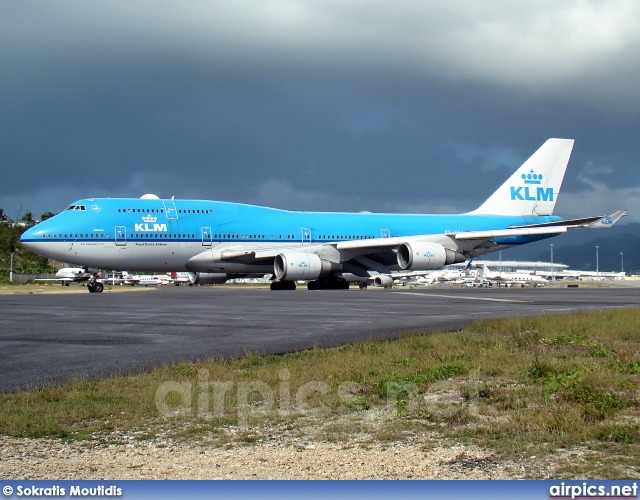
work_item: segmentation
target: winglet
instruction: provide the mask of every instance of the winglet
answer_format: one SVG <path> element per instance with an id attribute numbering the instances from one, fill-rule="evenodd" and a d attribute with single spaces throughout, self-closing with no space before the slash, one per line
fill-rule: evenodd
<path id="1" fill-rule="evenodd" d="M 591 228 L 608 228 L 612 226 L 618 222 L 621 218 L 627 215 L 627 210 L 617 210 L 608 215 L 602 217 L 585 226 Z"/>

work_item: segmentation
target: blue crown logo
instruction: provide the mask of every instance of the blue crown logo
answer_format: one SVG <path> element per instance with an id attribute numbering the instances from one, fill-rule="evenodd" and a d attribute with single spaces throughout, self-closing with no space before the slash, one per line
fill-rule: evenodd
<path id="1" fill-rule="evenodd" d="M 543 177 L 543 175 L 541 174 L 536 174 L 532 168 L 528 174 L 522 174 L 521 177 L 524 181 L 525 184 L 540 184 Z"/>
<path id="2" fill-rule="evenodd" d="M 145 222 L 150 223 L 155 222 L 157 221 L 157 217 L 151 216 L 149 213 L 147 216 L 143 216 L 142 219 Z"/>

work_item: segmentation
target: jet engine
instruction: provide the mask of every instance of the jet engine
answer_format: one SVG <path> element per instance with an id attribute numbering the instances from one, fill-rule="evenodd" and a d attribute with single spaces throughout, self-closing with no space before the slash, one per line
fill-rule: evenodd
<path id="1" fill-rule="evenodd" d="M 458 252 L 444 247 L 440 244 L 428 242 L 413 242 L 409 243 L 403 243 L 398 246 L 397 257 L 399 267 L 404 270 L 435 270 L 440 269 L 445 265 L 462 262 L 466 260 L 464 256 Z"/>
<path id="2" fill-rule="evenodd" d="M 388 275 L 381 275 L 374 277 L 373 282 L 375 286 L 381 287 L 385 287 L 392 286 L 394 281 L 392 277 Z"/>
<path id="3" fill-rule="evenodd" d="M 321 259 L 317 254 L 299 253 L 282 253 L 277 255 L 274 261 L 274 273 L 277 279 L 282 281 L 309 280 L 314 280 L 322 276 L 328 276 L 333 273 L 341 270 L 341 266 L 337 264 Z"/>
<path id="4" fill-rule="evenodd" d="M 192 282 L 197 285 L 207 285 L 222 284 L 226 282 L 229 278 L 228 274 L 224 273 L 212 273 L 199 272 L 190 274 L 195 274 L 195 281 Z"/>

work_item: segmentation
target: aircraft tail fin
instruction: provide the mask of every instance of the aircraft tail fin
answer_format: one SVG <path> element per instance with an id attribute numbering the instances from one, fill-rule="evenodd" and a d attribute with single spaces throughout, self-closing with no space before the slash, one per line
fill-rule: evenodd
<path id="1" fill-rule="evenodd" d="M 476 266 L 479 270 L 479 277 L 482 278 L 489 278 L 493 275 L 492 274 L 491 270 L 485 264 L 481 263 L 477 263 Z"/>
<path id="2" fill-rule="evenodd" d="M 490 196 L 479 208 L 471 212 L 471 214 L 504 215 L 551 215 L 554 209 L 574 143 L 573 139 L 550 138 L 546 141 L 530 158 L 513 173 L 511 177 Z"/>

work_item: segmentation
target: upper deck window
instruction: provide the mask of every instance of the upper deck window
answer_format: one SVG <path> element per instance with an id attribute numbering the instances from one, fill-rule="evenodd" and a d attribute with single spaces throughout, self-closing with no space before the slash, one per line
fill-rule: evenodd
<path id="1" fill-rule="evenodd" d="M 65 210 L 73 210 L 82 211 L 86 211 L 86 206 L 84 205 L 71 205 Z"/>

